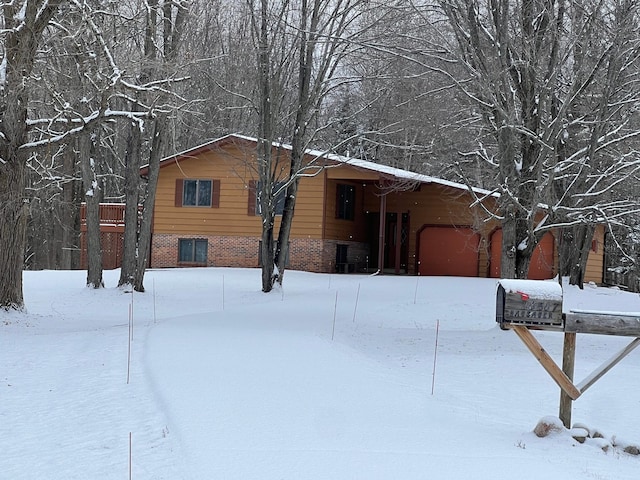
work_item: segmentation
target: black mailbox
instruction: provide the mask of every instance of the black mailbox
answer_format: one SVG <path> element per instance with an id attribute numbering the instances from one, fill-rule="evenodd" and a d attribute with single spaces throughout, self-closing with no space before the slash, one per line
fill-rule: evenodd
<path id="1" fill-rule="evenodd" d="M 502 329 L 508 329 L 508 325 L 518 325 L 548 330 L 563 330 L 562 299 L 562 288 L 557 282 L 551 281 L 529 280 L 501 279 L 498 283 L 496 299 L 496 320 Z"/>

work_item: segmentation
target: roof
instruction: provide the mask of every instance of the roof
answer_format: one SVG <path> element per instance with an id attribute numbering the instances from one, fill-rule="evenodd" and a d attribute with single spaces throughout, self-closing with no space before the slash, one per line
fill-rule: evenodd
<path id="1" fill-rule="evenodd" d="M 466 191 L 470 189 L 474 192 L 481 195 L 494 195 L 494 192 L 477 187 L 471 187 L 467 185 L 398 168 L 350 157 L 343 156 L 320 150 L 306 149 L 305 154 L 311 156 L 379 173 L 382 175 L 423 184 L 435 184 Z M 230 134 L 164 158 L 160 163 L 161 168 L 184 159 L 195 157 L 201 153 L 219 148 L 225 145 L 240 142 L 257 144 L 257 138 L 245 136 L 240 134 Z M 292 150 L 291 145 L 279 143 L 273 145 L 286 150 Z M 140 168 L 143 173 L 147 171 L 148 164 Z"/>

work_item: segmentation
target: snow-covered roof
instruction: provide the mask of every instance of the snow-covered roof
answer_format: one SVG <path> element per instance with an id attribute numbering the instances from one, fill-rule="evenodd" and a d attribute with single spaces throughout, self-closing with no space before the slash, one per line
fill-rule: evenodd
<path id="1" fill-rule="evenodd" d="M 372 171 L 387 176 L 403 180 L 425 184 L 437 184 L 461 190 L 470 190 L 467 185 L 398 168 L 350 157 L 340 155 L 324 151 L 310 149 L 306 149 L 305 154 L 313 157 L 320 158 L 366 170 Z M 161 160 L 161 165 L 174 162 L 179 159 L 195 155 L 203 151 L 212 149 L 214 146 L 232 142 L 238 140 L 253 143 L 257 143 L 257 138 L 238 134 L 230 134 L 175 154 Z M 498 196 L 493 192 L 477 187 L 471 187 L 472 191 L 480 195 L 485 195 Z M 283 143 L 274 143 L 274 146 L 288 150 L 292 149 L 291 145 Z"/>

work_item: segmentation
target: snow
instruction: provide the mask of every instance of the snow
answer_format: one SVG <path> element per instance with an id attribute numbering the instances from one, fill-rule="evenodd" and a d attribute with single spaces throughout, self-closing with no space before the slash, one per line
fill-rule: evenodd
<path id="1" fill-rule="evenodd" d="M 504 289 L 508 293 L 524 293 L 533 298 L 561 301 L 563 293 L 560 285 L 557 279 L 548 281 L 532 280 L 506 279 L 500 279 L 498 282 Z"/>
<path id="2" fill-rule="evenodd" d="M 304 154 L 317 158 L 321 158 L 367 170 L 374 171 L 385 175 L 389 175 L 399 179 L 417 183 L 436 184 L 446 186 L 460 190 L 468 191 L 470 187 L 466 185 L 426 175 L 420 174 L 414 172 L 351 157 L 334 154 L 324 151 L 312 149 L 306 149 Z M 238 134 L 231 134 L 172 155 L 161 160 L 161 162 L 171 161 L 178 157 L 185 156 L 189 156 L 190 152 L 196 151 L 208 146 L 211 146 L 230 138 L 235 138 L 253 143 L 257 143 L 257 138 Z M 488 196 L 499 196 L 494 192 L 473 186 L 471 190 L 478 194 Z M 278 143 L 277 147 L 287 150 L 291 150 L 293 146 L 283 143 Z M 142 168 L 148 167 L 148 165 L 144 165 Z"/>
<path id="3" fill-rule="evenodd" d="M 621 446 L 640 444 L 639 398 L 640 358 L 634 351 L 574 403 L 573 419 L 585 430 L 603 432 L 604 438 L 579 443 L 568 433 L 539 438 L 532 432 L 539 419 L 558 416 L 559 389 L 513 332 L 500 330 L 495 321 L 495 280 L 471 278 L 333 275 L 288 271 L 282 291 L 272 295 L 260 292 L 260 270 L 205 268 L 148 270 L 144 295 L 115 287 L 120 271 L 105 271 L 106 290 L 85 288 L 86 271 L 24 272 L 26 312 L 0 312 L 0 477 L 10 479 L 134 479 L 138 480 L 423 479 L 637 479 L 640 458 L 623 452 Z M 588 285 L 582 290 L 564 287 L 564 309 L 640 312 L 640 295 Z M 580 380 L 631 339 L 612 336 L 578 335 L 575 379 Z M 561 361 L 562 333 L 533 332 L 551 356 Z"/>
<path id="4" fill-rule="evenodd" d="M 24 22 L 25 18 L 28 1 L 25 0 L 20 9 L 14 16 L 14 20 L 18 23 Z"/>
<path id="5" fill-rule="evenodd" d="M 3 90 L 6 84 L 7 62 L 7 58 L 5 54 L 0 62 L 0 88 Z"/>

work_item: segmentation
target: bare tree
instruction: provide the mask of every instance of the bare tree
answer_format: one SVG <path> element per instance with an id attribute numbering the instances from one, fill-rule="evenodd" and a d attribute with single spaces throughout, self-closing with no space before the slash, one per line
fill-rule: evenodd
<path id="1" fill-rule="evenodd" d="M 25 229 L 29 205 L 25 201 L 25 179 L 28 159 L 59 145 L 64 145 L 83 132 L 95 127 L 105 119 L 124 117 L 132 118 L 137 115 L 109 107 L 119 96 L 118 89 L 122 80 L 122 72 L 116 64 L 100 25 L 100 17 L 109 16 L 101 1 L 81 2 L 77 0 L 26 0 L 22 2 L 4 2 L 1 19 L 0 44 L 2 57 L 0 67 L 0 308 L 19 309 L 23 307 L 22 284 L 22 272 L 24 264 Z M 67 88 L 67 81 L 61 76 L 50 74 L 51 57 L 58 51 L 53 46 L 66 45 L 68 49 L 60 54 L 74 57 L 78 65 L 87 63 L 100 66 L 96 76 L 87 76 L 85 68 L 70 69 L 69 76 L 85 78 L 91 90 L 83 96 Z M 50 101 L 47 105 L 34 102 L 34 92 L 42 87 L 48 89 Z M 89 49 L 85 48 L 89 43 L 94 46 Z"/>
<path id="2" fill-rule="evenodd" d="M 87 286 L 94 288 L 104 288 L 101 241 L 100 220 L 100 204 L 103 194 L 102 182 L 100 178 L 99 165 L 95 157 L 96 147 L 99 141 L 95 134 L 88 132 L 77 138 L 78 152 L 81 159 L 81 165 L 86 206 L 87 240 Z"/>
<path id="3" fill-rule="evenodd" d="M 594 80 L 583 96 L 576 95 L 570 105 L 564 129 L 555 146 L 558 161 L 555 170 L 553 203 L 558 206 L 554 211 L 554 220 L 560 224 L 560 245 L 561 275 L 569 275 L 570 283 L 581 287 L 595 227 L 599 223 L 607 223 L 611 227 L 638 210 L 637 200 L 622 196 L 619 186 L 640 169 L 638 158 L 638 139 L 640 132 L 634 113 L 640 101 L 640 42 L 637 33 L 640 22 L 637 2 L 622 1 L 601 5 L 591 16 L 591 21 L 582 23 L 589 33 L 576 41 L 572 51 L 574 60 L 572 72 L 581 85 L 586 85 L 586 77 L 593 76 Z M 600 47 L 592 50 L 603 52 L 594 58 L 591 51 L 593 45 Z M 580 10 L 577 13 L 581 19 L 585 12 Z"/>
<path id="4" fill-rule="evenodd" d="M 29 103 L 29 77 L 38 56 L 38 47 L 41 42 L 44 31 L 63 1 L 25 1 L 23 6 L 15 2 L 3 4 L 3 14 L 0 29 L 2 52 L 0 79 L 0 308 L 9 309 L 19 309 L 23 307 L 22 279 L 23 260 L 28 206 L 24 203 L 26 164 L 28 156 L 28 137 L 27 114 Z"/>
<path id="5" fill-rule="evenodd" d="M 533 249 L 546 230 L 563 225 L 568 217 L 559 217 L 560 212 L 573 211 L 573 222 L 585 225 L 574 240 L 584 255 L 593 223 L 604 219 L 607 215 L 588 215 L 587 211 L 606 210 L 608 203 L 596 194 L 609 190 L 603 185 L 617 182 L 608 162 L 597 176 L 590 176 L 603 156 L 594 154 L 624 142 L 628 136 L 619 133 L 625 117 L 621 110 L 633 109 L 637 104 L 637 91 L 614 107 L 615 115 L 610 115 L 608 104 L 613 99 L 606 91 L 619 91 L 630 77 L 617 75 L 636 62 L 637 46 L 627 50 L 623 42 L 637 37 L 638 20 L 635 2 L 609 3 L 571 2 L 511 1 L 442 0 L 439 4 L 449 30 L 442 30 L 442 41 L 429 51 L 430 58 L 446 59 L 464 67 L 466 76 L 453 76 L 443 61 L 429 63 L 429 68 L 439 70 L 450 79 L 471 102 L 493 140 L 494 149 L 479 149 L 474 153 L 485 160 L 490 169 L 496 171 L 503 232 L 502 276 L 525 278 Z M 598 127 L 582 142 L 574 143 L 570 152 L 566 152 L 568 125 L 586 127 L 591 122 Z M 597 97 L 601 99 L 597 104 L 595 117 L 573 116 L 575 104 Z M 561 172 L 566 173 L 570 184 L 577 189 L 554 199 L 554 183 Z M 592 189 L 590 207 L 584 208 L 584 185 L 580 187 L 580 171 L 601 187 Z M 578 48 L 589 46 L 588 55 L 579 55 Z M 570 175 L 569 165 L 582 165 Z M 423 17 L 435 20 L 432 13 L 421 12 Z M 575 213 L 577 207 L 584 213 L 579 220 Z"/>
<path id="6" fill-rule="evenodd" d="M 169 102 L 175 94 L 171 90 L 173 84 L 178 81 L 176 60 L 187 13 L 189 2 L 184 0 L 151 0 L 141 11 L 144 15 L 144 38 L 141 59 L 142 66 L 134 89 L 136 93 L 133 109 L 148 112 L 148 122 L 132 122 L 127 138 L 125 160 L 125 185 L 126 201 L 124 247 L 121 273 L 118 286 L 131 285 L 137 291 L 144 292 L 143 280 L 148 262 L 151 234 L 151 226 L 160 161 L 167 141 L 166 131 L 170 113 L 175 108 Z M 144 159 L 148 160 L 148 172 L 142 200 L 143 208 L 141 220 L 138 211 L 141 196 L 140 169 Z M 145 139 L 143 133 L 145 125 L 151 130 L 151 139 Z M 146 141 L 148 141 L 148 158 L 144 154 Z"/>
<path id="7" fill-rule="evenodd" d="M 269 2 L 262 0 L 258 8 L 249 1 L 258 68 L 257 97 L 255 102 L 258 115 L 258 175 L 260 182 L 259 198 L 262 218 L 262 291 L 270 292 L 275 281 L 282 282 L 284 274 L 299 179 L 310 166 L 305 159 L 305 153 L 321 127 L 317 123 L 321 105 L 331 92 L 349 79 L 342 78 L 340 68 L 351 49 L 357 45 L 356 39 L 367 29 L 360 21 L 361 14 L 368 7 L 367 2 L 359 0 L 303 0 L 298 6 L 284 1 L 271 10 Z M 284 194 L 284 207 L 277 241 L 274 241 L 275 201 L 278 194 Z M 282 166 L 283 157 L 274 152 L 274 140 L 290 140 L 291 148 L 286 163 Z"/>

